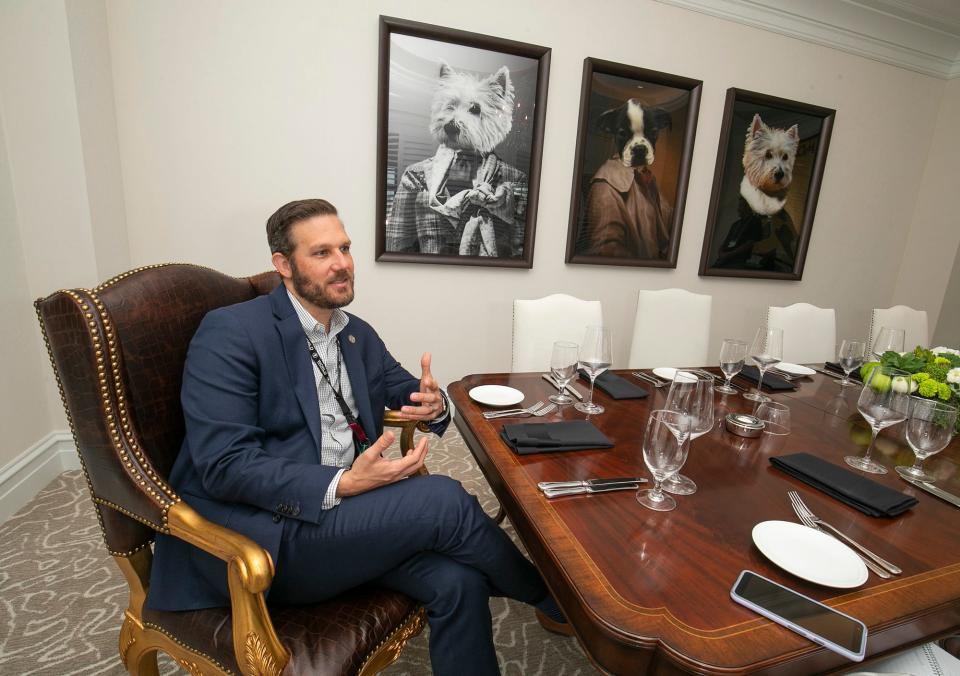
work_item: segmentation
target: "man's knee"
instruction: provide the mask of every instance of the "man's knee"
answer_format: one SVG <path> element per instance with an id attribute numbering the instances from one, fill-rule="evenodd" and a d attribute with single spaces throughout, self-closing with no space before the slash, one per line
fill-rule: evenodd
<path id="1" fill-rule="evenodd" d="M 422 478 L 431 497 L 431 502 L 437 506 L 438 510 L 468 513 L 482 511 L 476 497 L 470 494 L 465 490 L 460 482 L 442 475 L 430 475 Z"/>
<path id="2" fill-rule="evenodd" d="M 434 613 L 462 612 L 471 608 L 487 608 L 491 592 L 490 583 L 484 574 L 466 565 L 460 564 L 451 560 L 449 564 L 436 568 L 430 578 L 430 583 L 434 596 L 434 602 L 427 604 Z"/>

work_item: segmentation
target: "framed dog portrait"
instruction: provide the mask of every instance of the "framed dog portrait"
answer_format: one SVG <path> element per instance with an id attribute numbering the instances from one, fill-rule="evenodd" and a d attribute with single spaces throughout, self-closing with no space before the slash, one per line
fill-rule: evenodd
<path id="1" fill-rule="evenodd" d="M 550 53 L 548 48 L 431 25 L 380 16 L 380 38 L 376 260 L 532 268 Z"/>
<path id="2" fill-rule="evenodd" d="M 673 268 L 676 264 L 702 87 L 702 81 L 587 57 L 584 62 L 578 134 L 565 262 Z"/>
<path id="3" fill-rule="evenodd" d="M 713 186 L 700 263 L 699 275 L 800 280 L 814 220 L 835 114 L 834 110 L 730 87 L 727 94 Z"/>

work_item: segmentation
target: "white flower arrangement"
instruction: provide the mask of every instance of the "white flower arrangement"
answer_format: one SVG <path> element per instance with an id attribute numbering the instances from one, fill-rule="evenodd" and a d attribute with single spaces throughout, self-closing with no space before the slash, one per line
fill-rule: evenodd
<path id="1" fill-rule="evenodd" d="M 946 378 L 946 382 L 949 384 L 960 384 L 960 367 L 950 369 L 947 373 Z"/>

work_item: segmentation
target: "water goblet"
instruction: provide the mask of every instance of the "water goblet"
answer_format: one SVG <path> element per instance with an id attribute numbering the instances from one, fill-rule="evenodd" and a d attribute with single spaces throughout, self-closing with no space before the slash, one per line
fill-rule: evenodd
<path id="1" fill-rule="evenodd" d="M 841 343 L 838 352 L 838 362 L 844 372 L 844 376 L 840 383 L 840 385 L 845 387 L 858 385 L 850 380 L 850 373 L 854 370 L 862 365 L 865 353 L 865 344 L 863 341 L 848 339 L 844 339 Z"/>
<path id="2" fill-rule="evenodd" d="M 685 462 L 687 454 L 687 445 L 680 437 L 687 438 L 689 430 L 689 418 L 678 411 L 652 410 L 647 422 L 643 443 L 643 454 L 644 462 L 654 478 L 654 488 L 638 491 L 636 498 L 641 505 L 656 511 L 671 511 L 677 506 L 676 500 L 663 491 L 663 483 L 670 476 L 678 472 Z"/>
<path id="3" fill-rule="evenodd" d="M 848 465 L 865 472 L 879 474 L 886 474 L 888 470 L 870 457 L 880 430 L 906 420 L 909 408 L 911 381 L 910 376 L 904 371 L 889 367 L 878 365 L 869 373 L 858 400 L 858 410 L 871 427 L 872 433 L 871 442 L 863 456 L 845 456 L 844 460 Z"/>
<path id="4" fill-rule="evenodd" d="M 790 433 L 790 408 L 785 404 L 772 401 L 760 403 L 754 415 L 765 423 L 764 433 L 776 435 L 786 435 Z"/>
<path id="5" fill-rule="evenodd" d="M 558 393 L 550 396 L 549 401 L 561 405 L 574 403 L 574 399 L 566 393 L 566 387 L 576 374 L 579 357 L 579 346 L 575 343 L 564 341 L 558 341 L 553 344 L 550 369 L 553 377 L 557 384 Z"/>
<path id="6" fill-rule="evenodd" d="M 736 394 L 737 390 L 730 385 L 731 381 L 734 376 L 740 372 L 744 365 L 748 346 L 744 341 L 732 339 L 724 339 L 722 345 L 720 353 L 720 367 L 725 377 L 725 383 L 716 387 L 716 391 L 727 394 Z"/>
<path id="7" fill-rule="evenodd" d="M 714 404 L 714 381 L 712 376 L 677 371 L 668 393 L 664 409 L 678 412 L 688 418 L 688 428 L 683 439 L 677 439 L 688 446 L 693 440 L 713 430 Z M 668 492 L 679 495 L 690 495 L 697 491 L 697 484 L 688 477 L 675 472 L 665 480 L 663 487 Z M 678 427 L 678 432 L 683 430 Z"/>
<path id="8" fill-rule="evenodd" d="M 763 378 L 767 370 L 782 360 L 783 331 L 778 328 L 759 328 L 749 350 L 749 355 L 756 365 L 759 373 L 756 391 L 743 394 L 744 398 L 756 402 L 762 402 L 769 401 L 769 397 L 763 394 L 761 390 Z"/>
<path id="9" fill-rule="evenodd" d="M 904 349 L 905 337 L 905 329 L 883 326 L 878 333 L 876 338 L 873 342 L 871 349 L 875 361 L 879 361 L 884 353 L 888 351 L 893 351 L 898 353 L 902 353 Z"/>
<path id="10" fill-rule="evenodd" d="M 906 439 L 916 457 L 914 466 L 898 466 L 894 468 L 899 475 L 906 479 L 931 482 L 936 479 L 922 469 L 925 459 L 943 450 L 951 441 L 956 423 L 958 412 L 956 407 L 936 400 L 914 399 L 910 417 L 906 425 Z"/>
<path id="11" fill-rule="evenodd" d="M 601 414 L 605 409 L 601 406 L 593 402 L 594 386 L 596 378 L 610 367 L 612 359 L 611 332 L 610 328 L 599 326 L 588 326 L 580 352 L 579 365 L 587 373 L 591 384 L 588 402 L 579 402 L 575 404 L 574 409 L 589 414 Z"/>

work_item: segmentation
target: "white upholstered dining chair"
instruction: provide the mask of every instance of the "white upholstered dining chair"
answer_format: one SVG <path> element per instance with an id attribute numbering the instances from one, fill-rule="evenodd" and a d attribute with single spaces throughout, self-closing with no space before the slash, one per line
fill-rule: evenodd
<path id="1" fill-rule="evenodd" d="M 702 366 L 707 364 L 712 306 L 712 296 L 694 293 L 681 289 L 666 289 L 662 290 L 641 290 L 638 294 L 637 307 L 628 368 L 647 368 L 661 366 Z"/>
<path id="2" fill-rule="evenodd" d="M 918 310 L 902 305 L 897 305 L 892 307 L 883 309 L 876 308 L 872 310 L 871 322 L 868 335 L 869 337 L 868 354 L 872 349 L 873 344 L 882 327 L 897 328 L 905 330 L 904 351 L 911 351 L 918 346 L 929 348 L 928 320 L 926 311 Z"/>
<path id="3" fill-rule="evenodd" d="M 512 356 L 511 372 L 549 371 L 553 343 L 557 341 L 568 341 L 581 345 L 587 325 L 603 325 L 602 307 L 600 301 L 579 299 L 565 294 L 553 294 L 543 298 L 528 300 L 514 300 L 513 315 Z"/>
<path id="4" fill-rule="evenodd" d="M 783 360 L 799 364 L 832 361 L 836 358 L 836 314 L 833 308 L 822 308 L 806 303 L 800 302 L 785 307 L 773 306 L 768 307 L 767 328 L 780 328 L 783 332 Z"/>

